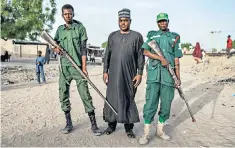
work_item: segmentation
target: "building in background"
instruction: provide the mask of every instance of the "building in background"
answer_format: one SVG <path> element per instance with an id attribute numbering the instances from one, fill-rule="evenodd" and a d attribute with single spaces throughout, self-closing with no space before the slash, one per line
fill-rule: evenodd
<path id="1" fill-rule="evenodd" d="M 48 44 L 43 42 L 24 41 L 20 41 L 9 39 L 6 41 L 2 39 L 1 40 L 1 55 L 3 55 L 5 51 L 8 51 L 9 54 L 11 54 L 11 58 L 21 58 L 19 57 L 26 58 L 33 58 L 37 57 L 37 53 L 39 50 L 42 51 L 42 55 L 45 56 L 47 47 Z M 88 51 L 87 54 L 87 58 L 89 62 L 92 54 L 94 54 L 96 62 L 102 62 L 102 59 L 104 55 L 104 49 L 98 46 L 94 46 L 89 44 L 87 46 Z M 51 52 L 53 52 L 52 50 Z"/>
<path id="2" fill-rule="evenodd" d="M 5 51 L 8 51 L 9 54 L 11 54 L 11 58 L 17 58 L 21 57 L 28 58 L 33 58 L 37 57 L 37 53 L 39 50 L 42 51 L 42 55 L 45 56 L 46 50 L 48 44 L 47 43 L 39 42 L 23 41 L 19 41 L 10 39 L 5 41 L 6 40 L 1 39 L 1 55 L 4 54 Z"/>

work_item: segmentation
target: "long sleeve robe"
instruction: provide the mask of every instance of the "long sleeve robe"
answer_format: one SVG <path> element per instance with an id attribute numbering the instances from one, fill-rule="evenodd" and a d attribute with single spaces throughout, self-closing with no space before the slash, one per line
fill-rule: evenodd
<path id="1" fill-rule="evenodd" d="M 141 34 L 135 31 L 131 31 L 127 34 L 122 34 L 119 30 L 110 34 L 106 51 L 105 52 L 104 63 L 104 67 L 103 72 L 109 74 L 109 76 L 106 95 L 107 99 L 118 113 L 117 117 L 108 106 L 107 104 L 104 105 L 103 114 L 104 120 L 107 122 L 112 122 L 116 121 L 119 123 L 134 123 L 139 122 L 139 115 L 137 107 L 134 98 L 135 98 L 136 88 L 134 88 L 134 84 L 133 79 L 138 74 L 142 75 L 143 71 L 145 58 L 144 59 L 143 50 L 141 47 L 143 43 L 143 38 Z"/>

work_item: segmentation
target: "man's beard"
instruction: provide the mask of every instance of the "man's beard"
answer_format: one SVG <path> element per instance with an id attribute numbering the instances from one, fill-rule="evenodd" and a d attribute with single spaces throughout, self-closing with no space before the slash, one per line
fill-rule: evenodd
<path id="1" fill-rule="evenodd" d="M 121 31 L 126 32 L 128 32 L 130 30 L 130 26 L 129 25 L 126 29 L 122 29 L 121 26 L 119 27 Z"/>

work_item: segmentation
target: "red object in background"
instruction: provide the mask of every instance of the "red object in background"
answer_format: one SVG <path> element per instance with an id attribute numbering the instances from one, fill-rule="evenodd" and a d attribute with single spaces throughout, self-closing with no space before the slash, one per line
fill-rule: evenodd
<path id="1" fill-rule="evenodd" d="M 202 54 L 199 42 L 197 42 L 193 53 L 193 57 L 195 57 L 202 58 Z"/>
<path id="2" fill-rule="evenodd" d="M 232 47 L 232 39 L 228 38 L 227 41 L 227 49 L 231 49 Z"/>

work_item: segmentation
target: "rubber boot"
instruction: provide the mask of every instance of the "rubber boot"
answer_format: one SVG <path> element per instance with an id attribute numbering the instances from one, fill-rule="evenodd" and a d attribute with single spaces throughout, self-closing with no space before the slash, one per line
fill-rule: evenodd
<path id="1" fill-rule="evenodd" d="M 149 136 L 151 125 L 152 124 L 145 124 L 144 127 L 144 134 L 139 140 L 139 144 L 143 145 L 147 144 L 149 140 Z"/>
<path id="2" fill-rule="evenodd" d="M 71 118 L 70 111 L 66 112 L 65 111 L 66 124 L 65 128 L 61 131 L 62 133 L 67 134 L 71 133 L 71 132 L 73 128 L 72 122 Z"/>
<path id="3" fill-rule="evenodd" d="M 90 119 L 91 125 L 91 129 L 95 135 L 95 136 L 99 136 L 103 133 L 100 132 L 96 122 L 95 113 L 93 112 L 89 113 L 88 114 L 88 115 Z"/>
<path id="4" fill-rule="evenodd" d="M 166 132 L 163 131 L 164 125 L 164 123 L 158 122 L 157 127 L 156 136 L 157 136 L 164 140 L 170 140 L 170 137 L 164 133 Z"/>

